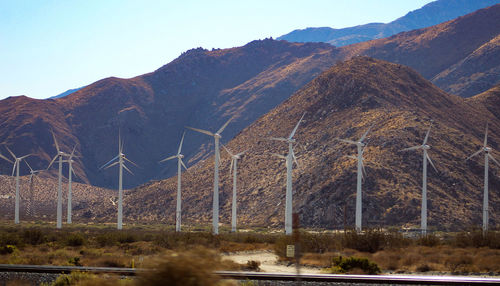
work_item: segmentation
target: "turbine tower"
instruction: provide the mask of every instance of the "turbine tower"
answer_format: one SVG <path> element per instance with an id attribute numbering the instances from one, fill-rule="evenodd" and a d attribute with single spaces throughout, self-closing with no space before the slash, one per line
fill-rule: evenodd
<path id="1" fill-rule="evenodd" d="M 126 157 L 123 153 L 123 144 L 121 141 L 121 137 L 119 134 L 119 151 L 117 156 L 112 159 L 102 166 L 101 165 L 100 169 L 106 169 L 119 164 L 119 195 L 118 208 L 117 229 L 121 231 L 122 227 L 123 193 L 122 181 L 123 173 L 123 169 L 127 170 L 130 174 L 134 174 L 126 167 L 125 162 L 126 160 L 132 164 L 137 167 L 137 165 Z M 116 161 L 113 163 L 111 162 Z"/>
<path id="2" fill-rule="evenodd" d="M 483 205 L 483 232 L 488 232 L 489 212 L 489 201 L 488 196 L 489 198 L 488 187 L 488 182 L 489 158 L 500 166 L 500 164 L 490 153 L 492 149 L 489 147 L 487 147 L 488 123 L 486 126 L 484 141 L 482 148 L 467 158 L 466 161 L 483 152 L 484 152 L 485 161 L 484 172 L 484 182 Z"/>
<path id="3" fill-rule="evenodd" d="M 361 232 L 362 228 L 362 182 L 364 165 L 363 164 L 363 156 L 364 148 L 367 144 L 363 142 L 370 130 L 372 129 L 373 125 L 371 125 L 358 141 L 354 141 L 350 140 L 337 138 L 337 140 L 357 146 L 358 155 L 357 156 L 357 184 L 356 201 L 355 224 L 356 231 Z"/>
<path id="4" fill-rule="evenodd" d="M 214 176 L 214 181 L 213 204 L 213 234 L 219 234 L 218 228 L 219 220 L 219 172 L 218 167 L 219 169 L 220 153 L 219 143 L 221 136 L 220 135 L 234 117 L 231 117 L 216 133 L 212 133 L 212 132 L 200 129 L 190 127 L 186 126 L 186 128 L 214 137 L 215 145 L 215 153 Z"/>
<path id="5" fill-rule="evenodd" d="M 304 113 L 289 136 L 288 138 L 280 138 L 272 137 L 268 139 L 272 140 L 286 142 L 287 142 L 289 147 L 289 151 L 287 157 L 285 157 L 286 161 L 287 171 L 286 192 L 285 217 L 285 231 L 286 235 L 292 235 L 292 211 L 293 207 L 292 190 L 292 174 L 293 162 L 294 160 L 298 166 L 295 155 L 293 151 L 293 145 L 296 141 L 293 138 L 301 122 L 305 115 Z M 281 158 L 285 156 L 283 156 L 278 154 L 274 154 Z"/>
<path id="6" fill-rule="evenodd" d="M 68 175 L 68 195 L 67 216 L 67 223 L 70 224 L 72 223 L 72 174 L 75 174 L 72 165 L 74 161 L 73 160 L 74 154 L 76 147 L 76 145 L 75 145 L 67 161 L 69 166 L 68 169 L 69 174 Z"/>
<path id="7" fill-rule="evenodd" d="M 6 145 L 6 148 L 11 155 L 14 159 L 14 161 L 12 161 L 3 156 L 0 157 L 14 164 L 12 172 L 12 176 L 14 176 L 14 171 L 16 174 L 16 185 L 15 204 L 15 224 L 19 224 L 19 213 L 20 195 L 19 186 L 20 188 L 19 179 L 19 166 L 22 160 L 31 155 L 31 154 L 26 155 L 18 158 L 14 154 Z"/>
<path id="8" fill-rule="evenodd" d="M 40 170 L 33 170 L 32 168 L 27 161 L 26 159 L 25 161 L 24 161 L 30 170 L 30 174 L 29 183 L 30 187 L 29 202 L 27 209 L 27 214 L 32 216 L 33 218 L 34 216 L 34 201 L 33 178 L 38 173 L 42 171 Z"/>
<path id="9" fill-rule="evenodd" d="M 231 232 L 236 232 L 237 212 L 237 162 L 246 151 L 246 150 L 235 155 L 227 148 L 223 145 L 222 145 L 226 151 L 231 157 L 230 175 L 232 172 L 233 176 L 233 187 L 232 206 L 231 227 Z"/>
<path id="10" fill-rule="evenodd" d="M 57 204 L 57 222 L 56 227 L 59 229 L 63 228 L 62 227 L 62 170 L 63 156 L 70 156 L 66 153 L 61 151 L 58 144 L 54 133 L 52 131 L 52 134 L 54 141 L 56 147 L 57 153 L 52 160 L 48 166 L 47 169 L 49 169 L 56 159 L 59 159 L 58 183 Z"/>
<path id="11" fill-rule="evenodd" d="M 182 146 L 184 138 L 185 132 L 184 132 L 181 139 L 178 150 L 177 154 L 164 159 L 160 161 L 159 162 L 159 163 L 167 161 L 173 159 L 177 158 L 178 160 L 177 173 L 177 192 L 176 213 L 176 232 L 180 232 L 181 230 L 181 170 L 182 172 L 181 166 L 185 168 L 187 172 L 187 168 L 181 159 L 185 157 L 181 153 Z"/>
<path id="12" fill-rule="evenodd" d="M 422 193 L 421 214 L 421 227 L 422 235 L 426 235 L 427 229 L 427 159 L 437 173 L 438 172 L 436 168 L 428 154 L 430 147 L 427 142 L 432 125 L 431 125 L 428 130 L 424 139 L 422 145 L 420 145 L 403 149 L 402 151 L 407 151 L 421 149 L 423 150 L 423 166 L 422 189 Z"/>

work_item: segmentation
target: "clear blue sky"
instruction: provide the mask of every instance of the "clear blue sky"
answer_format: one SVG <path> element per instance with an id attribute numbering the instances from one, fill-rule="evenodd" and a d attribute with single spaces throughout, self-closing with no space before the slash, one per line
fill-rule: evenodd
<path id="1" fill-rule="evenodd" d="M 0 99 L 10 96 L 25 95 L 35 98 L 45 98 L 56 95 L 69 89 L 83 86 L 109 76 L 128 78 L 150 72 L 171 61 L 188 49 L 199 47 L 209 49 L 241 46 L 253 40 L 271 37 L 276 38 L 295 29 L 326 26 L 340 28 L 373 22 L 389 22 L 432 1 L 428 0 L 276 0 L 255 0 L 249 1 L 227 0 L 198 1 L 190 0 L 173 1 L 90 0 L 30 0 L 0 0 Z"/>

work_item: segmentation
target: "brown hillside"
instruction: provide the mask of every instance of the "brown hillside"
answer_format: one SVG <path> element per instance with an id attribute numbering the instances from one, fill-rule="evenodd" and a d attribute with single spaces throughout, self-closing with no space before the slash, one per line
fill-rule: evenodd
<path id="1" fill-rule="evenodd" d="M 349 61 L 338 64 L 321 75 L 276 108 L 260 118 L 230 141 L 227 146 L 234 151 L 249 150 L 239 165 L 239 222 L 244 225 L 282 226 L 284 217 L 285 177 L 285 163 L 271 156 L 273 152 L 285 154 L 286 145 L 264 139 L 270 136 L 287 136 L 302 114 L 306 112 L 305 120 L 297 132 L 295 149 L 300 166 L 294 169 L 294 210 L 301 213 L 303 224 L 310 227 L 342 228 L 345 205 L 347 224 L 352 225 L 354 220 L 356 161 L 345 156 L 355 154 L 355 148 L 336 141 L 336 137 L 357 140 L 371 124 L 376 123 L 368 137 L 368 146 L 365 152 L 365 162 L 368 175 L 364 184 L 364 226 L 387 225 L 417 225 L 420 220 L 421 152 L 400 152 L 401 149 L 421 143 L 431 120 L 434 126 L 429 139 L 430 155 L 441 173 L 429 172 L 429 222 L 432 227 L 440 229 L 457 229 L 480 223 L 481 196 L 482 183 L 481 164 L 475 161 L 466 163 L 464 159 L 479 147 L 485 120 L 491 121 L 491 145 L 496 148 L 499 141 L 500 123 L 491 113 L 478 114 L 477 109 L 462 98 L 445 93 L 407 67 L 365 57 L 357 57 Z M 176 180 L 155 181 L 133 190 L 127 195 L 125 213 L 128 220 L 164 220 L 173 223 L 175 204 Z M 213 170 L 213 157 L 191 168 L 183 176 L 183 223 L 211 222 Z M 229 176 L 229 157 L 222 152 L 221 177 L 221 223 L 230 222 L 230 198 L 232 183 Z M 496 191 L 490 194 L 491 223 L 498 226 L 500 217 L 500 197 Z M 492 190 L 500 188 L 498 168 L 492 168 L 490 185 Z"/>
<path id="2" fill-rule="evenodd" d="M 497 69 L 500 64 L 500 51 L 498 43 L 500 34 L 500 28 L 498 24 L 500 17 L 500 4 L 498 4 L 432 27 L 401 33 L 387 38 L 370 41 L 342 47 L 342 57 L 347 58 L 356 55 L 364 55 L 409 66 L 437 85 L 445 91 L 465 97 L 469 97 L 479 93 L 485 91 L 500 81 L 500 74 Z"/>

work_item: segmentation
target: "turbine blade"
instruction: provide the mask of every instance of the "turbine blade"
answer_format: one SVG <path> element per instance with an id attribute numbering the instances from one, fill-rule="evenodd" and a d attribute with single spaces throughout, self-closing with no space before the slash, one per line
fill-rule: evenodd
<path id="1" fill-rule="evenodd" d="M 429 135 L 432 125 L 432 123 L 428 130 L 425 137 L 422 145 L 425 145 L 427 142 Z"/>
<path id="2" fill-rule="evenodd" d="M 487 147 L 487 143 L 488 127 L 488 121 L 486 124 L 485 134 L 483 147 Z"/>
<path id="3" fill-rule="evenodd" d="M 139 166 L 137 164 L 130 160 L 126 157 L 124 155 L 123 159 L 129 162 L 135 166 L 135 167 L 139 168 Z"/>
<path id="4" fill-rule="evenodd" d="M 284 160 L 288 159 L 284 156 L 280 154 L 274 153 L 272 153 L 272 155 L 282 159 L 286 159 Z"/>
<path id="5" fill-rule="evenodd" d="M 170 160 L 175 159 L 173 158 L 177 158 L 177 155 L 173 155 L 173 156 L 168 157 L 158 162 L 160 163 Z"/>
<path id="6" fill-rule="evenodd" d="M 372 124 L 368 129 L 362 136 L 359 141 L 360 142 L 362 142 L 365 138 L 371 129 L 373 128 L 374 124 Z"/>
<path id="7" fill-rule="evenodd" d="M 12 174 L 11 176 L 14 176 L 16 165 L 17 163 L 18 165 L 18 161 L 16 160 L 13 165 Z"/>
<path id="8" fill-rule="evenodd" d="M 222 146 L 231 157 L 234 157 L 234 154 L 223 144 L 221 144 Z"/>
<path id="9" fill-rule="evenodd" d="M 439 173 L 439 172 L 436 168 L 428 154 L 426 154 L 426 156 L 429 162 L 437 173 Z"/>
<path id="10" fill-rule="evenodd" d="M 56 139 L 56 137 L 53 131 L 51 131 L 53 138 L 56 148 L 56 149 L 59 154 L 60 149 Z"/>
<path id="11" fill-rule="evenodd" d="M 223 131 L 234 117 L 232 117 L 216 132 L 219 134 L 221 134 Z"/>
<path id="12" fill-rule="evenodd" d="M 479 154 L 484 150 L 482 148 L 476 152 L 468 157 L 466 158 L 466 162 L 467 161 L 472 158 Z"/>
<path id="13" fill-rule="evenodd" d="M 34 154 L 28 154 L 26 155 L 25 155 L 19 158 L 19 160 L 22 160 Z"/>
<path id="14" fill-rule="evenodd" d="M 33 174 L 33 172 L 34 172 L 32 168 L 27 161 L 26 159 L 25 161 L 24 161 L 30 170 L 30 173 Z"/>
<path id="15" fill-rule="evenodd" d="M 119 155 L 116 156 L 112 159 L 100 167 L 99 169 L 103 169 L 105 167 L 113 161 L 119 157 Z"/>
<path id="16" fill-rule="evenodd" d="M 186 126 L 186 128 L 197 132 L 205 134 L 210 136 L 214 136 L 215 134 L 209 131 L 204 130 L 196 128 Z"/>
<path id="17" fill-rule="evenodd" d="M 180 142 L 178 150 L 177 155 L 180 155 L 182 147 L 185 134 L 185 131 L 184 131 Z"/>
<path id="18" fill-rule="evenodd" d="M 247 152 L 249 150 L 244 150 L 244 151 L 237 154 L 235 155 L 237 156 L 241 156 Z"/>
<path id="19" fill-rule="evenodd" d="M 76 149 L 76 143 L 70 155 L 70 160 L 74 155 L 74 153 Z"/>
<path id="20" fill-rule="evenodd" d="M 121 140 L 121 129 L 119 129 L 119 153 L 123 152 L 122 151 L 122 147 L 123 147 Z"/>
<path id="21" fill-rule="evenodd" d="M 55 161 L 58 157 L 60 155 L 56 155 L 49 164 L 47 168 L 48 170 L 51 166 Z"/>
<path id="22" fill-rule="evenodd" d="M 187 167 L 186 166 L 182 160 L 182 159 L 179 158 L 180 161 L 182 166 L 183 166 L 186 171 L 188 171 Z"/>
<path id="23" fill-rule="evenodd" d="M 348 143 L 351 144 L 357 144 L 357 142 L 350 140 L 338 138 L 335 138 L 338 140 L 342 142 Z"/>
<path id="24" fill-rule="evenodd" d="M 293 149 L 292 150 L 292 157 L 298 168 L 300 167 L 298 163 L 295 155 Z"/>
<path id="25" fill-rule="evenodd" d="M 134 175 L 134 173 L 128 169 L 129 168 L 125 166 L 127 165 L 123 164 L 123 168 L 129 172 L 130 174 Z"/>
<path id="26" fill-rule="evenodd" d="M 289 140 L 292 139 L 296 132 L 298 128 L 306 113 L 304 111 L 304 113 L 296 125 L 292 132 L 288 138 Z"/>
<path id="27" fill-rule="evenodd" d="M 288 142 L 288 139 L 286 138 L 281 138 L 272 137 L 268 138 L 268 140 L 279 141 Z"/>
<path id="28" fill-rule="evenodd" d="M 13 161 L 9 159 L 2 154 L 0 152 L 0 158 L 1 158 L 11 163 L 13 163 Z"/>
<path id="29" fill-rule="evenodd" d="M 500 166 L 500 163 L 490 154 L 488 154 L 488 157 L 498 165 Z"/>
<path id="30" fill-rule="evenodd" d="M 11 150 L 6 146 L 5 146 L 8 151 L 14 159 L 15 161 L 17 158 Z"/>
<path id="31" fill-rule="evenodd" d="M 116 165 L 119 164 L 119 161 L 117 161 L 112 164 L 105 167 L 103 168 L 106 169 L 107 169 Z"/>
<path id="32" fill-rule="evenodd" d="M 420 144 L 419 146 L 415 146 L 403 149 L 400 151 L 405 151 L 416 150 L 422 148 L 422 147 Z"/>

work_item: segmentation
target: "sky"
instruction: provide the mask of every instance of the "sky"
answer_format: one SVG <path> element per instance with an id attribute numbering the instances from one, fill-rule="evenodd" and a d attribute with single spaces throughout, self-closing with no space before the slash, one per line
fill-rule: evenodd
<path id="1" fill-rule="evenodd" d="M 70 89 L 81 87 L 110 76 L 129 78 L 151 72 L 175 59 L 183 52 L 193 48 L 202 47 L 206 49 L 242 46 L 251 41 L 270 37 L 275 38 L 295 30 L 310 27 L 324 27 L 341 28 L 374 22 L 390 22 L 433 1 L 429 0 L 257 0 L 248 1 L 228 0 L 194 1 L 146 0 L 0 0 L 0 99 L 12 96 L 24 95 L 40 99 L 51 97 Z"/>

